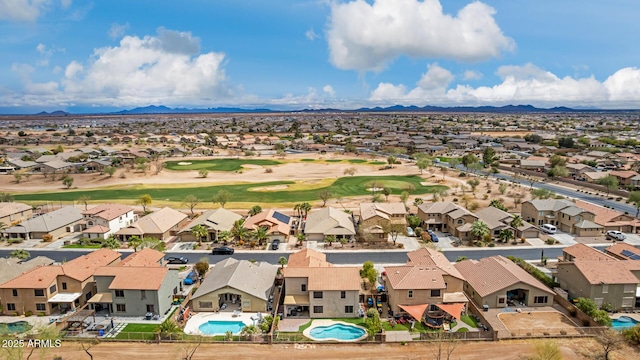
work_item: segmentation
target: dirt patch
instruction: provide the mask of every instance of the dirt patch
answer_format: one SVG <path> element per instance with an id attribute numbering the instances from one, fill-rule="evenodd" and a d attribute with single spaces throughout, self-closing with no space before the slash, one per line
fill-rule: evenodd
<path id="1" fill-rule="evenodd" d="M 270 191 L 274 191 L 285 190 L 290 187 L 289 186 L 285 184 L 281 185 L 278 185 L 261 187 L 257 187 L 249 189 L 249 191 L 254 191 L 258 192 L 265 191 L 263 192 Z"/>
<path id="2" fill-rule="evenodd" d="M 503 323 L 510 332 L 516 336 L 526 336 L 527 334 L 536 335 L 544 335 L 544 333 L 551 335 L 560 335 L 563 331 L 567 334 L 580 334 L 579 330 L 574 322 L 564 314 L 558 312 L 548 311 L 528 311 L 524 310 L 521 312 L 514 312 L 502 313 L 498 315 L 498 319 Z"/>

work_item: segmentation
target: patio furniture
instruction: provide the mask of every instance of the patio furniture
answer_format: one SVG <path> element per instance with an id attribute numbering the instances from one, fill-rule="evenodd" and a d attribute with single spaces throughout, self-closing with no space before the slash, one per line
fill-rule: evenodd
<path id="1" fill-rule="evenodd" d="M 240 310 L 234 310 L 233 315 L 231 316 L 236 317 L 237 317 L 241 315 L 242 311 Z"/>

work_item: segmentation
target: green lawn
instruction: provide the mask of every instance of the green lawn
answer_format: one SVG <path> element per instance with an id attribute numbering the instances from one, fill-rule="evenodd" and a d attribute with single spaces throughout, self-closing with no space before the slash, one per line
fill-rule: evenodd
<path id="1" fill-rule="evenodd" d="M 370 161 L 369 164 L 374 165 L 386 165 L 387 163 L 388 162 L 380 161 Z"/>
<path id="2" fill-rule="evenodd" d="M 282 163 L 274 160 L 258 159 L 236 159 L 226 158 L 224 159 L 196 160 L 182 161 L 168 161 L 164 163 L 165 168 L 172 170 L 199 170 L 204 169 L 212 171 L 238 171 L 242 169 L 242 165 L 246 164 L 266 166 L 271 165 L 278 165 Z M 186 162 L 191 163 L 188 165 L 178 165 L 182 162 Z"/>
<path id="3" fill-rule="evenodd" d="M 463 327 L 464 328 L 460 328 L 455 332 L 469 332 L 469 331 L 468 329 Z"/>
<path id="4" fill-rule="evenodd" d="M 348 162 L 351 163 L 358 164 L 365 163 L 368 161 L 364 159 L 349 159 Z"/>
<path id="5" fill-rule="evenodd" d="M 127 324 L 123 330 L 114 338 L 119 339 L 124 339 L 147 340 L 155 340 L 155 329 L 159 326 L 156 324 Z"/>
<path id="6" fill-rule="evenodd" d="M 312 322 L 310 321 L 305 324 L 300 326 L 298 330 L 299 332 L 300 333 L 301 333 L 305 330 L 310 327 Z"/>
<path id="7" fill-rule="evenodd" d="M 61 247 L 66 248 L 70 248 L 89 249 L 98 249 L 102 247 L 102 245 L 101 244 L 91 245 L 83 245 L 75 244 L 71 244 L 69 245 L 65 245 Z"/>
<path id="8" fill-rule="evenodd" d="M 316 161 L 316 159 L 306 158 L 304 158 L 299 161 L 304 162 L 312 162 Z"/>
<path id="9" fill-rule="evenodd" d="M 340 159 L 328 159 L 324 161 L 327 161 L 325 162 L 332 163 L 336 163 L 344 161 Z"/>
<path id="10" fill-rule="evenodd" d="M 426 186 L 420 185 L 423 180 L 420 176 L 378 176 L 374 177 L 360 176 L 341 177 L 329 186 L 299 190 L 252 191 L 254 188 L 288 184 L 294 184 L 294 181 L 277 181 L 260 183 L 190 187 L 148 187 L 144 185 L 140 185 L 128 188 L 78 191 L 69 191 L 42 193 L 14 194 L 15 201 L 74 201 L 84 195 L 89 196 L 92 201 L 100 201 L 135 200 L 148 193 L 153 199 L 182 203 L 187 194 L 196 196 L 203 202 L 209 202 L 219 190 L 226 190 L 232 194 L 231 202 L 266 203 L 289 203 L 293 198 L 297 202 L 314 201 L 319 200 L 318 194 L 320 190 L 328 190 L 336 197 L 362 196 L 372 194 L 367 190 L 372 181 L 378 181 L 385 187 L 389 187 L 392 194 L 400 195 L 406 186 L 411 185 L 415 187 L 414 195 L 420 195 L 433 193 L 448 187 L 440 185 Z"/>
<path id="11" fill-rule="evenodd" d="M 462 321 L 466 324 L 472 327 L 477 328 L 478 328 L 478 325 L 474 318 L 468 315 L 462 315 L 461 318 Z"/>
<path id="12" fill-rule="evenodd" d="M 388 331 L 399 331 L 424 332 L 432 332 L 440 330 L 430 328 L 421 323 L 416 322 L 412 331 L 411 324 L 407 322 L 408 323 L 402 324 L 396 323 L 396 325 L 392 327 L 388 321 L 384 321 L 382 324 L 384 329 Z"/>

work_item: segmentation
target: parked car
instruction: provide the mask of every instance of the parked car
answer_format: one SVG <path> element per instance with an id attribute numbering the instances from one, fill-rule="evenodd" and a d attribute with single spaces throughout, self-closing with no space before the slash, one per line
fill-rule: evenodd
<path id="1" fill-rule="evenodd" d="M 198 273 L 195 271 L 191 271 L 184 280 L 184 284 L 187 285 L 191 285 L 195 283 L 198 279 Z"/>
<path id="2" fill-rule="evenodd" d="M 411 227 L 407 227 L 407 234 L 409 237 L 413 237 L 415 236 L 415 232 L 414 231 Z"/>
<path id="3" fill-rule="evenodd" d="M 275 239 L 272 241 L 271 248 L 273 250 L 278 250 L 280 245 L 280 241 L 279 239 Z"/>
<path id="4" fill-rule="evenodd" d="M 618 241 L 622 241 L 626 239 L 626 235 L 623 233 L 619 231 L 614 230 L 610 230 L 606 232 L 606 237 L 609 239 L 617 240 Z"/>
<path id="5" fill-rule="evenodd" d="M 169 257 L 165 258 L 167 264 L 187 264 L 189 260 L 185 257 L 181 256 L 179 257 Z"/>
<path id="6" fill-rule="evenodd" d="M 439 242 L 439 239 L 435 233 L 435 232 L 429 229 L 428 228 L 427 233 L 428 233 L 430 237 L 432 242 Z"/>
<path id="7" fill-rule="evenodd" d="M 212 254 L 215 255 L 230 255 L 234 254 L 234 249 L 229 247 L 224 246 L 222 247 L 217 247 L 212 249 Z"/>
<path id="8" fill-rule="evenodd" d="M 549 234 L 555 234 L 557 230 L 557 229 L 554 225 L 548 224 L 544 224 L 541 226 L 541 230 L 546 233 Z"/>

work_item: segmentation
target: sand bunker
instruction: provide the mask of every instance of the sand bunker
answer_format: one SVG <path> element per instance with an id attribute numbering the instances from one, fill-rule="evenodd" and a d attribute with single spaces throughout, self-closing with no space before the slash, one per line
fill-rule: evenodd
<path id="1" fill-rule="evenodd" d="M 260 187 L 250 188 L 249 191 L 274 191 L 285 190 L 290 186 L 283 184 L 281 185 L 276 185 L 272 186 Z"/>
<path id="2" fill-rule="evenodd" d="M 183 166 L 190 165 L 193 163 L 189 162 L 179 162 L 178 165 Z"/>

